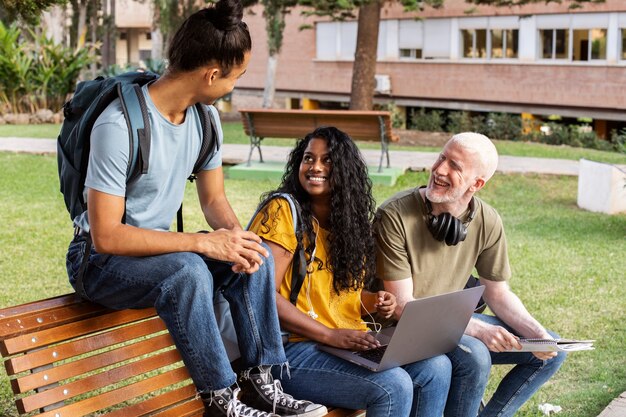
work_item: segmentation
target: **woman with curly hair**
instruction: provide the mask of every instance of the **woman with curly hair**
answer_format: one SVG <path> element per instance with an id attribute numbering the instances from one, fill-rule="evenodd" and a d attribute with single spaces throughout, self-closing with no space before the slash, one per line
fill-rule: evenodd
<path id="1" fill-rule="evenodd" d="M 441 356 L 380 372 L 374 372 L 331 355 L 316 348 L 317 342 L 340 348 L 364 350 L 378 346 L 378 340 L 367 332 L 368 328 L 361 315 L 375 310 L 384 317 L 390 318 L 396 306 L 395 296 L 385 291 L 374 293 L 363 290 L 375 272 L 375 247 L 370 223 L 375 210 L 367 168 L 357 147 L 348 135 L 332 126 L 317 129 L 298 142 L 289 157 L 281 185 L 274 191 L 265 194 L 250 227 L 270 248 L 274 257 L 278 312 L 282 328 L 291 333 L 285 349 L 290 365 L 291 378 L 283 380 L 286 392 L 332 406 L 366 410 L 368 417 L 441 416 L 449 388 L 451 370 L 448 360 Z M 292 294 L 292 274 L 298 276 L 299 264 L 304 278 L 301 289 Z M 300 207 L 295 231 L 290 203 L 285 194 L 290 195 L 294 206 Z M 304 259 L 299 258 L 299 244 L 304 248 Z"/>

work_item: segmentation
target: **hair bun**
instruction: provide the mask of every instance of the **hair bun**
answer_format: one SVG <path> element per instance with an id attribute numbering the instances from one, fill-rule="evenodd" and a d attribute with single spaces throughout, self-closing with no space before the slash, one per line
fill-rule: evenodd
<path id="1" fill-rule="evenodd" d="M 218 29 L 225 31 L 230 31 L 236 29 L 242 21 L 243 13 L 243 6 L 239 0 L 219 0 L 215 5 L 215 19 L 212 24 Z"/>

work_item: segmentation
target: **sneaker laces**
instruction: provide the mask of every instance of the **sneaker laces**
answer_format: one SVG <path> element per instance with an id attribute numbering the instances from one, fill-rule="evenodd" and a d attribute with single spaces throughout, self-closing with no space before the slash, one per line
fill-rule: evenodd
<path id="1" fill-rule="evenodd" d="M 283 391 L 282 386 L 279 380 L 275 379 L 271 383 L 265 384 L 261 386 L 261 387 L 269 397 L 273 399 L 273 406 L 274 414 L 276 411 L 276 406 L 279 404 L 284 407 L 285 406 L 294 409 L 298 409 L 309 402 L 305 400 L 298 400 Z"/>
<path id="2" fill-rule="evenodd" d="M 232 398 L 228 402 L 226 410 L 227 417 L 266 417 L 270 416 L 270 414 L 253 408 L 246 405 L 237 398 L 240 391 L 239 387 L 232 390 Z M 211 402 L 214 401 L 212 397 Z"/>

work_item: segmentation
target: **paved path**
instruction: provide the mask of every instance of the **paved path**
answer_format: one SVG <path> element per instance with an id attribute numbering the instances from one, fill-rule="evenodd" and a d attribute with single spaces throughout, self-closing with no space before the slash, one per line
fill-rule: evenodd
<path id="1" fill-rule="evenodd" d="M 578 161 L 543 158 L 500 156 L 498 168 L 498 172 L 509 173 L 523 173 L 527 172 L 547 174 L 578 176 Z M 390 154 L 391 167 L 420 171 L 430 169 L 438 154 L 430 152 L 402 151 L 391 149 Z M 50 153 L 56 153 L 56 141 L 51 139 L 10 138 L 0 138 L 0 151 L 10 151 L 41 154 Z M 239 163 L 247 160 L 250 147 L 246 144 L 223 144 L 223 160 L 228 163 Z M 290 147 L 262 146 L 264 160 L 271 161 L 285 161 L 290 150 Z M 379 166 L 380 150 L 376 149 L 366 149 L 362 151 L 368 165 Z M 253 159 L 258 160 L 258 154 L 254 153 Z"/>

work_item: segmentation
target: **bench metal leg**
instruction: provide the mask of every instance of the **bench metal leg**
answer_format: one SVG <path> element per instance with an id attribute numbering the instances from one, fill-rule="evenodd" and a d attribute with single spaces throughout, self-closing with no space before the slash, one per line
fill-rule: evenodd
<path id="1" fill-rule="evenodd" d="M 262 163 L 264 162 L 263 159 L 260 145 L 263 137 L 258 137 L 255 133 L 254 124 L 252 116 L 248 113 L 244 116 L 246 116 L 248 123 L 250 134 L 250 150 L 247 163 L 247 166 L 251 166 L 251 160 L 254 149 L 258 149 L 260 161 Z"/>
<path id="2" fill-rule="evenodd" d="M 251 160 L 254 149 L 258 149 L 258 150 L 260 161 L 262 164 L 264 162 L 263 159 L 260 145 L 263 138 L 256 137 L 251 135 L 250 138 L 250 150 L 248 159 L 247 164 L 247 166 L 251 166 Z"/>
<path id="3" fill-rule="evenodd" d="M 379 116 L 380 133 L 381 147 L 381 153 L 378 170 L 378 174 L 382 172 L 383 159 L 386 155 L 387 164 L 387 168 L 390 168 L 390 159 L 388 145 L 387 134 L 383 117 Z"/>

